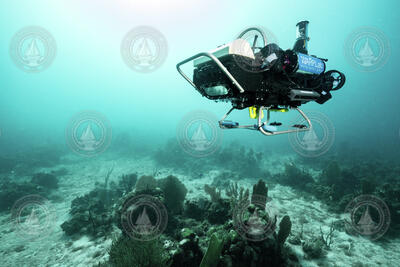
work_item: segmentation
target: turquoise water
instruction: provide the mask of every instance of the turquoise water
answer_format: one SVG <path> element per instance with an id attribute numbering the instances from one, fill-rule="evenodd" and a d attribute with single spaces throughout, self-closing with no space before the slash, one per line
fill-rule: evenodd
<path id="1" fill-rule="evenodd" d="M 228 111 L 231 103 L 216 103 L 203 97 L 175 71 L 177 63 L 197 53 L 214 49 L 235 39 L 242 30 L 251 26 L 261 26 L 274 36 L 281 49 L 292 49 L 296 36 L 296 23 L 302 20 L 309 20 L 309 54 L 329 59 L 326 68 L 339 70 L 346 75 L 346 83 L 342 89 L 333 93 L 333 98 L 324 104 L 308 103 L 301 107 L 306 112 L 318 111 L 326 115 L 334 129 L 334 140 L 321 161 L 344 154 L 353 160 L 368 158 L 392 162 L 398 166 L 400 143 L 400 118 L 398 109 L 400 94 L 397 78 L 400 40 L 398 34 L 400 2 L 392 0 L 379 2 L 373 0 L 337 1 L 295 0 L 275 1 L 197 0 L 188 1 L 136 0 L 94 1 L 63 0 L 13 1 L 5 0 L 0 3 L 1 37 L 0 52 L 0 155 L 3 159 L 20 157 L 15 155 L 45 147 L 61 149 L 64 156 L 72 154 L 80 157 L 69 144 L 68 132 L 72 118 L 83 111 L 94 111 L 106 118 L 112 133 L 104 153 L 89 158 L 82 156 L 90 164 L 98 162 L 103 155 L 115 161 L 117 166 L 120 155 L 116 151 L 128 144 L 135 159 L 139 155 L 152 158 L 153 152 L 164 147 L 168 139 L 176 140 L 179 124 L 186 115 L 196 110 L 206 110 L 219 119 Z M 165 50 L 165 60 L 153 71 L 144 73 L 136 71 L 128 66 L 121 55 L 121 43 L 129 32 L 139 26 L 149 26 L 158 30 L 165 39 L 160 49 Z M 56 50 L 55 58 L 46 69 L 38 72 L 26 72 L 13 61 L 13 39 L 18 32 L 29 26 L 38 26 L 47 30 L 54 39 Z M 263 152 L 266 159 L 281 162 L 301 156 L 294 150 L 287 135 L 266 137 L 254 131 L 227 130 L 222 132 L 221 147 L 229 146 L 233 142 Z M 371 49 L 375 54 L 386 58 L 378 69 L 371 71 L 358 67 L 346 53 L 346 42 L 361 26 L 380 33 L 382 43 L 371 41 Z M 0 177 L 12 176 L 19 180 L 16 167 L 2 172 Z M 278 118 L 286 122 L 294 120 L 297 116 L 293 111 Z M 248 110 L 235 113 L 239 120 L 248 120 Z M 38 163 L 38 169 L 30 170 L 24 177 L 39 171 L 47 172 Z"/>
<path id="2" fill-rule="evenodd" d="M 395 1 L 388 1 L 381 5 L 371 1 L 334 1 L 330 2 L 308 1 L 286 1 L 282 3 L 270 1 L 256 1 L 241 3 L 230 1 L 207 2 L 187 1 L 172 1 L 171 5 L 158 1 L 98 1 L 94 2 L 64 1 L 2 2 L 1 22 L 2 39 L 1 46 L 2 70 L 1 75 L 2 95 L 1 116 L 2 144 L 7 147 L 6 138 L 29 139 L 36 138 L 38 143 L 53 138 L 53 142 L 63 143 L 63 131 L 70 117 L 82 110 L 96 110 L 106 115 L 114 128 L 133 129 L 138 133 L 156 139 L 173 136 L 177 122 L 185 113 L 195 109 L 212 110 L 218 118 L 227 110 L 229 104 L 217 104 L 200 97 L 175 71 L 176 63 L 200 51 L 208 51 L 235 38 L 239 32 L 248 26 L 260 25 L 274 33 L 283 49 L 291 48 L 295 38 L 295 23 L 306 18 L 311 22 L 309 32 L 311 39 L 309 46 L 310 53 L 329 59 L 328 68 L 341 70 L 348 78 L 344 89 L 336 93 L 333 99 L 322 106 L 315 104 L 306 104 L 306 109 L 321 111 L 328 115 L 336 127 L 339 140 L 379 146 L 398 146 L 399 119 L 396 115 L 396 108 L 399 95 L 394 80 L 398 53 L 396 49 L 400 40 L 396 37 L 398 16 L 395 11 L 399 4 Z M 134 72 L 125 65 L 120 55 L 120 43 L 127 32 L 139 25 L 153 26 L 164 34 L 168 43 L 168 56 L 164 64 L 156 71 L 145 75 Z M 22 28 L 32 25 L 45 27 L 54 37 L 57 43 L 57 55 L 52 65 L 45 71 L 35 74 L 28 74 L 17 68 L 9 56 L 10 41 L 15 33 Z M 344 56 L 343 47 L 347 36 L 355 29 L 362 26 L 374 27 L 383 31 L 390 42 L 391 50 L 388 62 L 378 72 L 360 73 L 349 65 Z M 239 138 L 256 140 L 270 146 L 278 142 L 284 146 L 286 142 L 285 138 L 266 139 L 253 135 L 249 138 L 247 134 Z"/>

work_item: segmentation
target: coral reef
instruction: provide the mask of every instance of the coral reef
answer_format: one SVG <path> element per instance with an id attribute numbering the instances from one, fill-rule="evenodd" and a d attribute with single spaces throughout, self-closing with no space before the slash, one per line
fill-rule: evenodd
<path id="1" fill-rule="evenodd" d="M 33 176 L 29 182 L 23 181 L 17 182 L 12 181 L 9 177 L 4 177 L 0 182 L 0 212 L 8 210 L 12 207 L 17 200 L 25 196 L 30 195 L 44 195 L 50 198 L 54 198 L 53 194 L 58 187 L 58 181 L 57 177 L 51 174 L 42 173 L 38 173 Z"/>
<path id="2" fill-rule="evenodd" d="M 203 257 L 203 253 L 199 245 L 199 237 L 191 230 L 187 228 L 183 228 L 180 235 L 180 240 L 178 244 L 177 249 L 172 253 L 171 258 L 171 267 L 176 267 L 183 266 L 194 267 L 198 267 Z"/>
<path id="3" fill-rule="evenodd" d="M 223 197 L 221 192 L 210 186 L 205 186 L 205 190 L 210 194 L 211 201 L 201 198 L 184 201 L 187 191 L 184 185 L 174 175 L 158 180 L 151 176 L 143 176 L 138 180 L 135 190 L 123 194 L 121 188 L 126 184 L 132 185 L 131 181 L 127 183 L 126 178 L 131 177 L 134 181 L 136 176 L 121 176 L 119 183 L 110 183 L 110 188 L 106 189 L 107 179 L 88 194 L 73 200 L 71 207 L 71 219 L 60 226 L 68 234 L 85 234 L 97 236 L 107 236 L 114 224 L 120 228 L 122 234 L 112 244 L 109 254 L 109 261 L 101 264 L 99 266 L 196 266 L 296 266 L 298 260 L 289 247 L 284 245 L 291 231 L 292 223 L 289 216 L 285 216 L 280 220 L 278 232 L 276 226 L 277 218 L 266 213 L 266 202 L 256 201 L 252 205 L 249 191 L 233 183 L 225 192 L 228 198 Z M 144 195 L 156 199 L 170 210 L 174 216 L 169 216 L 168 223 L 164 232 L 151 241 L 135 241 L 127 229 L 132 218 L 138 218 L 141 210 L 131 210 L 130 200 Z M 257 229 L 248 228 L 250 232 L 246 234 L 238 233 L 232 220 L 234 205 L 237 200 L 247 203 L 248 207 L 244 216 L 244 224 L 249 223 L 253 219 L 253 215 L 257 213 L 260 219 L 267 222 L 271 230 L 261 235 Z M 261 179 L 254 185 L 252 196 L 261 196 L 266 201 L 268 196 L 268 188 Z M 154 214 L 148 212 L 149 219 L 155 222 Z M 256 235 L 262 237 L 259 241 L 251 239 Z M 129 208 L 130 218 L 126 217 L 127 212 Z M 110 215 L 115 206 L 114 212 Z"/>
<path id="4" fill-rule="evenodd" d="M 308 171 L 304 167 L 300 168 L 295 163 L 286 163 L 284 172 L 273 175 L 274 181 L 283 185 L 287 185 L 306 193 L 305 196 L 311 195 L 322 201 L 327 205 L 331 212 L 342 213 L 345 211 L 346 207 L 352 200 L 361 195 L 374 195 L 384 201 L 390 210 L 391 220 L 391 226 L 386 236 L 399 236 L 400 232 L 400 169 L 397 163 L 373 158 L 355 159 L 351 161 L 333 157 L 325 160 L 319 159 L 317 164 L 313 164 Z M 319 254 L 317 249 L 312 249 L 313 245 L 305 244 L 306 250 L 309 251 L 311 256 Z M 330 236 L 329 232 L 322 240 L 326 247 L 330 246 Z M 312 164 L 303 160 L 302 163 L 307 164 Z M 314 173 L 313 177 L 310 173 Z"/>
<path id="5" fill-rule="evenodd" d="M 210 206 L 208 208 L 206 212 L 206 217 L 209 223 L 214 224 L 223 224 L 227 221 L 231 219 L 231 206 L 229 200 L 223 199 L 221 199 L 217 202 L 212 202 Z"/>
<path id="6" fill-rule="evenodd" d="M 113 188 L 117 188 L 117 190 L 119 190 L 124 194 L 129 192 L 133 190 L 135 187 L 137 180 L 137 174 L 135 173 L 131 173 L 133 174 L 122 175 L 117 185 L 113 182 L 110 183 L 110 187 Z"/>
<path id="7" fill-rule="evenodd" d="M 264 210 L 265 208 L 268 197 L 268 189 L 266 186 L 265 182 L 264 182 L 260 179 L 257 184 L 254 185 L 253 188 L 251 200 L 251 203 L 255 205 L 258 205 L 260 209 Z M 260 197 L 261 195 L 261 199 Z"/>
<path id="8" fill-rule="evenodd" d="M 128 267 L 126 266 L 134 267 L 139 267 L 146 266 L 151 267 L 170 266 L 168 263 L 168 256 L 163 248 L 162 244 L 159 240 L 145 241 L 141 241 L 122 236 L 118 239 L 113 242 L 111 248 L 109 252 L 109 261 L 106 263 L 100 264 L 97 266 Z"/>
<path id="9" fill-rule="evenodd" d="M 221 191 L 216 191 L 218 190 L 214 187 L 213 187 L 206 184 L 204 186 L 204 191 L 209 195 L 211 200 L 211 204 L 208 207 L 206 213 L 206 217 L 208 221 L 212 224 L 223 224 L 227 219 L 228 221 L 231 214 L 231 213 L 230 209 L 231 205 L 229 200 L 225 199 L 223 199 L 221 195 Z"/>
<path id="10" fill-rule="evenodd" d="M 391 228 L 389 233 L 397 238 L 400 234 L 400 182 L 396 183 L 385 183 L 377 187 L 374 193 L 384 201 L 388 207 L 391 213 Z"/>
<path id="11" fill-rule="evenodd" d="M 221 198 L 221 191 L 219 191 L 215 188 L 217 187 L 210 186 L 206 184 L 204 186 L 204 191 L 209 195 L 212 202 L 218 202 Z"/>
<path id="12" fill-rule="evenodd" d="M 323 249 L 324 243 L 322 239 L 320 238 L 315 238 L 305 242 L 302 244 L 302 248 L 307 258 L 312 259 L 317 259 L 323 257 L 325 254 Z"/>
<path id="13" fill-rule="evenodd" d="M 321 240 L 322 240 L 324 244 L 326 249 L 330 249 L 331 244 L 333 243 L 333 239 L 334 233 L 336 229 L 335 228 L 335 224 L 332 222 L 328 233 L 326 234 L 323 232 L 321 226 L 320 229 L 320 234 Z"/>
<path id="14" fill-rule="evenodd" d="M 241 202 L 246 201 L 249 199 L 249 191 L 248 189 L 244 190 L 243 186 L 239 188 L 237 183 L 230 183 L 229 187 L 225 190 L 225 193 L 229 198 L 232 211 L 236 205 Z"/>
<path id="15" fill-rule="evenodd" d="M 179 214 L 183 212 L 183 205 L 187 192 L 185 185 L 181 182 L 179 180 L 177 177 L 171 175 L 163 179 L 158 180 L 158 182 L 159 186 L 164 193 L 165 199 L 165 203 L 167 207 L 172 213 L 173 214 Z"/>
<path id="16" fill-rule="evenodd" d="M 245 266 L 296 266 L 298 261 L 297 257 L 294 254 L 287 246 L 283 246 L 283 243 L 279 243 L 275 232 L 267 236 L 262 240 L 256 242 L 242 238 L 233 230 L 229 230 L 232 226 L 228 223 L 220 230 L 222 230 L 226 239 L 223 248 L 218 266 L 230 266 L 234 267 Z M 281 235 L 284 236 L 282 233 L 286 234 L 290 231 L 288 226 L 285 230 L 281 229 Z M 284 237 L 280 239 L 284 242 Z"/>
<path id="17" fill-rule="evenodd" d="M 319 236 L 315 235 L 312 237 L 302 242 L 301 241 L 302 248 L 305 254 L 306 258 L 311 259 L 316 259 L 324 257 L 327 255 L 327 250 L 330 250 L 331 244 L 333 243 L 333 239 L 334 233 L 336 229 L 334 223 L 332 222 L 330 226 L 329 231 L 325 234 L 323 231 L 321 227 L 320 228 L 320 232 Z"/>
<path id="18" fill-rule="evenodd" d="M 157 181 L 153 176 L 148 176 L 144 175 L 139 178 L 136 183 L 136 191 L 142 191 L 154 189 L 158 186 Z"/>
<path id="19" fill-rule="evenodd" d="M 334 212 L 343 212 L 348 203 L 357 196 L 361 194 L 373 194 L 379 196 L 385 199 L 399 203 L 396 196 L 397 189 L 392 189 L 400 186 L 397 178 L 400 172 L 396 169 L 391 169 L 373 164 L 356 164 L 350 165 L 340 164 L 335 160 L 331 160 L 325 164 L 321 163 L 324 167 L 320 170 L 320 174 L 313 178 L 309 172 L 302 170 L 293 163 L 286 163 L 284 172 L 273 176 L 274 181 L 283 185 L 287 185 L 301 191 L 309 193 L 326 203 Z M 384 182 L 390 180 L 391 186 L 384 188 Z M 381 180 L 383 183 L 378 184 L 376 177 L 383 177 Z M 393 193 L 386 192 L 389 188 Z M 390 198 L 384 197 L 390 193 Z"/>
<path id="20" fill-rule="evenodd" d="M 279 231 L 277 237 L 278 244 L 281 246 L 284 244 L 289 235 L 291 231 L 292 224 L 289 215 L 288 217 L 287 215 L 283 217 L 279 225 Z"/>
<path id="21" fill-rule="evenodd" d="M 287 185 L 300 190 L 306 190 L 306 189 L 310 184 L 314 183 L 314 181 L 312 177 L 307 171 L 303 169 L 303 170 L 299 169 L 294 163 L 286 163 L 285 166 L 285 170 L 283 173 L 277 174 L 273 177 L 274 180 L 279 183 L 283 185 Z"/>
<path id="22" fill-rule="evenodd" d="M 46 191 L 45 188 L 41 188 L 34 184 L 26 182 L 24 183 L 19 183 L 13 182 L 10 180 L 6 179 L 1 182 L 0 187 L 0 212 L 6 211 L 10 209 L 14 204 L 17 200 L 27 195 L 46 195 Z"/>
<path id="23" fill-rule="evenodd" d="M 109 178 L 113 170 L 112 166 L 105 176 L 104 183 L 97 183 L 95 188 L 91 191 L 83 196 L 77 197 L 72 201 L 70 211 L 69 210 L 70 218 L 61 225 L 62 230 L 64 231 L 66 235 L 73 235 L 77 234 L 81 235 L 102 236 L 107 235 L 113 228 L 114 222 L 113 205 L 118 202 L 121 197 L 125 194 L 127 189 L 132 189 L 135 183 L 137 176 L 136 174 L 122 175 L 117 183 L 112 182 L 109 183 Z"/>
<path id="24" fill-rule="evenodd" d="M 207 207 L 211 205 L 211 204 L 208 200 L 204 199 L 199 199 L 197 200 L 189 200 L 185 202 L 183 216 L 194 219 L 198 221 L 200 221 L 205 218 L 204 217 L 206 213 L 207 209 Z"/>
<path id="25" fill-rule="evenodd" d="M 224 239 L 219 239 L 215 233 L 211 236 L 209 243 L 209 245 L 205 254 L 200 264 L 200 267 L 216 267 L 219 261 L 222 250 L 224 243 Z"/>
<path id="26" fill-rule="evenodd" d="M 103 236 L 108 234 L 112 229 L 113 217 L 109 211 L 112 204 L 119 196 L 115 195 L 113 191 L 102 188 L 96 188 L 84 196 L 75 198 L 72 202 L 70 212 L 69 210 L 70 219 L 61 224 L 62 230 L 68 235 L 80 234 L 81 235 L 86 234 L 94 236 Z"/>
<path id="27" fill-rule="evenodd" d="M 225 172 L 220 172 L 218 175 L 213 178 L 213 183 L 212 181 L 211 186 L 215 187 L 220 190 L 229 187 L 232 182 L 240 179 L 240 176 L 235 173 L 231 172 L 223 171 Z"/>
<path id="28" fill-rule="evenodd" d="M 133 231 L 132 227 L 132 218 L 139 218 L 143 211 L 142 207 L 137 209 L 132 209 L 132 201 L 136 199 L 141 199 L 146 197 L 145 202 L 151 201 L 159 210 L 159 212 L 162 212 L 162 206 L 157 205 L 156 201 L 162 204 L 165 203 L 165 199 L 164 194 L 159 188 L 155 188 L 151 189 L 145 189 L 138 191 L 132 191 L 126 194 L 117 201 L 116 205 L 116 209 L 114 213 L 115 220 L 119 229 L 121 230 L 124 235 L 132 236 L 136 238 L 140 239 L 141 237 L 140 233 Z M 152 212 L 147 214 L 150 221 L 156 221 L 158 216 L 162 215 L 168 217 L 167 214 L 162 213 L 158 215 Z M 176 230 L 176 223 L 168 218 L 161 218 L 168 220 L 168 227 L 171 227 L 168 230 L 172 232 Z"/>
<path id="29" fill-rule="evenodd" d="M 329 198 L 335 201 L 339 201 L 344 195 L 356 193 L 359 188 L 360 184 L 360 177 L 357 177 L 353 171 L 353 170 L 342 169 L 337 161 L 332 161 L 324 168 L 321 176 L 319 179 L 320 184 L 324 186 L 329 188 Z"/>

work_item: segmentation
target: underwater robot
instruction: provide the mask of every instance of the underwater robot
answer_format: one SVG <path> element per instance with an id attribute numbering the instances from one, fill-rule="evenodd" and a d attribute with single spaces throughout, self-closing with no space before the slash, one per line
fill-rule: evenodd
<path id="1" fill-rule="evenodd" d="M 327 59 L 308 54 L 308 21 L 302 21 L 297 24 L 297 38 L 293 49 L 283 50 L 275 43 L 268 44 L 266 34 L 261 28 L 253 27 L 245 30 L 231 43 L 223 45 L 212 51 L 199 53 L 177 64 L 177 70 L 201 95 L 211 100 L 217 101 L 230 102 L 232 107 L 219 122 L 220 129 L 243 129 L 256 130 L 267 136 L 302 131 L 309 131 L 312 127 L 311 121 L 299 107 L 303 104 L 312 101 L 322 104 L 329 100 L 332 96 L 331 92 L 342 88 L 345 82 L 345 75 L 337 70 L 326 71 L 326 65 Z M 279 122 L 270 122 L 270 112 L 286 112 L 291 109 L 297 110 L 304 119 L 307 125 L 297 124 L 286 130 L 277 130 L 283 124 Z M 233 110 L 241 110 L 249 107 L 250 118 L 258 120 L 256 124 L 248 125 L 241 125 L 237 122 L 226 119 Z M 193 62 L 193 78 L 191 79 L 182 71 L 181 66 L 189 62 Z M 252 44 L 241 38 L 250 32 L 256 32 Z M 262 41 L 262 45 L 256 45 L 258 38 Z M 265 110 L 267 115 L 263 121 Z"/>

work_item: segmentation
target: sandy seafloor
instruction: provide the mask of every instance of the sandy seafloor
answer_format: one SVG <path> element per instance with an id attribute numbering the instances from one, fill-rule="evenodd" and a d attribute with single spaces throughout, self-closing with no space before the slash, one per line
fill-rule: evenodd
<path id="1" fill-rule="evenodd" d="M 115 167 L 110 179 L 115 181 L 123 174 L 136 172 L 140 175 L 145 174 L 153 174 L 155 170 L 159 170 L 156 178 L 162 178 L 171 174 L 176 176 L 186 185 L 188 192 L 186 199 L 202 197 L 208 197 L 203 190 L 204 184 L 210 184 L 214 177 L 218 174 L 218 170 L 213 170 L 201 176 L 204 178 L 193 178 L 172 170 L 163 168 L 157 169 L 155 164 L 151 158 L 127 159 L 119 157 L 117 161 L 104 156 L 93 159 L 83 159 L 79 157 L 70 155 L 62 160 L 63 164 L 49 168 L 40 168 L 35 171 L 47 172 L 63 168 L 68 169 L 68 174 L 59 178 L 59 187 L 57 195 L 61 201 L 51 202 L 57 214 L 53 232 L 40 236 L 40 239 L 28 240 L 19 232 L 15 230 L 10 214 L 4 213 L 0 215 L 0 267 L 39 266 L 92 266 L 107 259 L 108 255 L 107 251 L 111 245 L 111 237 L 107 238 L 92 239 L 86 236 L 76 239 L 68 238 L 59 226 L 67 220 L 71 201 L 76 197 L 84 195 L 93 189 L 95 182 L 104 182 L 104 177 L 111 166 Z M 318 260 L 307 260 L 304 256 L 301 245 L 296 246 L 286 242 L 286 245 L 291 246 L 298 256 L 303 266 L 400 266 L 400 240 L 393 240 L 379 244 L 361 237 L 352 236 L 336 230 L 331 248 L 325 258 Z M 341 219 L 340 215 L 329 213 L 324 204 L 311 197 L 304 197 L 302 193 L 285 186 L 275 185 L 269 188 L 269 195 L 272 204 L 281 216 L 288 214 L 293 222 L 292 234 L 300 232 L 300 221 L 306 219 L 303 230 L 303 235 L 306 239 L 318 234 L 320 225 L 324 232 L 328 232 L 330 224 L 333 220 Z M 277 167 L 277 161 L 264 163 L 268 170 L 283 170 L 285 161 L 283 159 Z M 249 188 L 257 181 L 243 178 L 237 184 Z M 268 178 L 264 179 L 268 186 Z M 286 161 L 290 160 L 290 156 Z"/>

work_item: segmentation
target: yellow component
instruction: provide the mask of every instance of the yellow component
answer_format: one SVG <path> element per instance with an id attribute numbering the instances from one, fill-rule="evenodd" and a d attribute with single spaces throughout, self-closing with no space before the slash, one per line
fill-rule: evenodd
<path id="1" fill-rule="evenodd" d="M 254 119 L 258 119 L 259 115 L 259 107 L 258 107 L 253 106 L 249 107 L 249 114 L 250 118 Z M 264 114 L 262 111 L 261 114 L 261 120 L 264 116 Z"/>
<path id="2" fill-rule="evenodd" d="M 270 109 L 270 111 L 277 112 L 288 112 L 289 110 L 285 108 L 280 108 L 282 109 Z"/>

